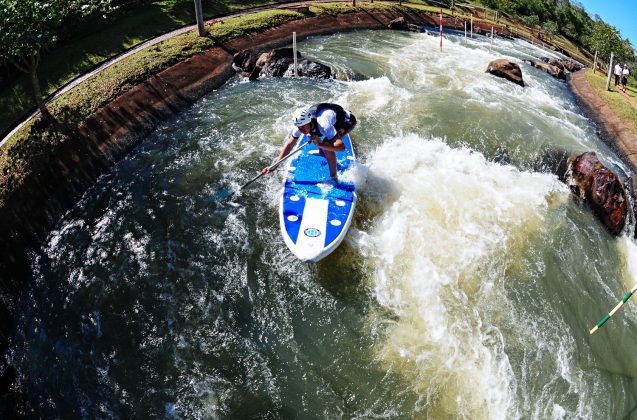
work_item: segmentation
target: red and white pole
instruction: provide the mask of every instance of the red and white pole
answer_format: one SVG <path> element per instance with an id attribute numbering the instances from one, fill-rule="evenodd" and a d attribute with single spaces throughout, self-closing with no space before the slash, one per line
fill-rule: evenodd
<path id="1" fill-rule="evenodd" d="M 440 48 L 442 52 L 443 31 L 443 10 L 441 7 L 440 12 Z"/>

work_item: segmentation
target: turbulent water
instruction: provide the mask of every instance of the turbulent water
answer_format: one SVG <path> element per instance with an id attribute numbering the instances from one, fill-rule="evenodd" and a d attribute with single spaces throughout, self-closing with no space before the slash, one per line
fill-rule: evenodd
<path id="1" fill-rule="evenodd" d="M 591 122 L 582 115 L 566 85 L 521 61 L 553 54 L 525 42 L 447 35 L 441 53 L 437 38 L 421 34 L 365 31 L 307 40 L 298 45 L 305 56 L 330 63 L 351 81 L 269 80 L 247 83 L 235 80 L 164 125 L 99 181 L 61 221 L 39 253 L 32 256 L 32 279 L 21 300 L 17 335 L 9 357 L 17 367 L 22 390 L 37 416 L 212 418 L 540 418 L 618 418 L 633 415 L 637 396 L 637 311 L 631 302 L 593 337 L 587 332 L 632 287 L 637 269 L 637 248 L 630 238 L 632 225 L 622 237 L 611 237 L 586 208 L 572 199 L 567 188 L 538 164 L 549 147 L 573 154 L 595 149 L 603 163 L 621 174 L 629 170 L 597 136 Z M 216 199 L 218 191 L 236 189 L 274 159 L 288 131 L 291 111 L 303 104 L 334 100 L 354 112 L 360 123 L 352 135 L 360 163 L 347 175 L 359 186 L 359 207 L 346 240 L 333 254 L 315 265 L 298 262 L 287 249 L 280 235 L 277 208 L 281 179 L 277 174 L 262 178 L 224 206 Z M 527 87 L 523 88 L 485 73 L 489 61 L 503 56 L 520 62 Z"/>

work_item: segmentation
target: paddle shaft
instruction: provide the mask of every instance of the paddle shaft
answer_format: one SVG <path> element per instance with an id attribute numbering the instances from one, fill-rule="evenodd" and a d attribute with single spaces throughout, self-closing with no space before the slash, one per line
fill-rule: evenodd
<path id="1" fill-rule="evenodd" d="M 628 301 L 633 294 L 637 291 L 637 285 L 631 289 L 613 309 L 593 328 L 590 330 L 590 334 L 594 333 L 602 326 L 622 307 L 624 303 Z"/>
<path id="2" fill-rule="evenodd" d="M 306 146 L 312 142 L 309 139 L 307 142 L 300 146 L 295 149 L 277 161 L 267 168 L 270 171 L 277 168 L 282 162 L 286 160 L 300 151 Z M 236 190 L 229 195 L 226 199 L 230 197 L 251 184 L 269 172 L 262 172 L 242 185 Z"/>

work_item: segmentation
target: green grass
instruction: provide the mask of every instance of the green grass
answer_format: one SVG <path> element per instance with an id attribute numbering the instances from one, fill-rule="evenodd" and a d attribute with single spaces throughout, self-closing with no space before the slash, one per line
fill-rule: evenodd
<path id="1" fill-rule="evenodd" d="M 208 29 L 210 37 L 199 37 L 196 30 L 171 38 L 134 54 L 105 69 L 70 91 L 55 101 L 54 110 L 64 107 L 69 107 L 76 110 L 74 123 L 79 123 L 100 107 L 105 105 L 132 87 L 176 63 L 203 52 L 218 44 L 233 38 L 240 37 L 250 32 L 256 32 L 304 17 L 301 13 L 287 10 L 278 10 L 274 9 L 260 12 L 244 16 L 227 19 L 223 24 L 216 24 Z"/>
<path id="2" fill-rule="evenodd" d="M 200 38 L 195 30 L 174 37 L 131 55 L 98 73 L 55 100 L 50 106 L 52 113 L 68 124 L 74 125 L 82 121 L 100 107 L 108 103 L 132 87 L 176 63 L 182 61 L 235 37 L 277 26 L 289 21 L 306 17 L 297 11 L 272 9 L 239 17 L 229 18 L 222 24 L 216 24 L 208 28 L 209 36 Z M 32 120 L 24 126 L 8 140 L 0 149 L 0 208 L 9 192 L 20 185 L 32 168 L 42 163 L 42 157 L 50 153 L 62 139 L 56 134 L 45 130 L 40 132 L 34 129 Z"/>
<path id="3" fill-rule="evenodd" d="M 634 103 L 637 103 L 637 86 L 635 86 L 634 82 L 629 82 L 626 89 L 626 94 L 632 99 Z"/>
<path id="4" fill-rule="evenodd" d="M 130 48 L 162 34 L 195 22 L 193 0 L 158 0 L 134 9 L 120 10 L 105 19 L 99 16 L 94 16 L 80 28 L 75 28 L 75 36 L 54 50 L 43 53 L 39 69 L 39 75 L 44 95 L 50 95 L 69 82 L 96 66 Z M 36 106 L 32 96 L 31 83 L 27 75 L 16 70 L 17 76 L 12 83 L 0 89 L 0 133 L 15 123 L 26 111 Z M 248 8 L 280 2 L 265 0 L 261 1 L 231 0 L 227 2 L 204 2 L 204 14 L 206 18 Z"/>
<path id="5" fill-rule="evenodd" d="M 405 4 L 401 7 L 397 3 L 380 1 L 370 2 L 356 1 L 357 6 L 353 7 L 351 2 L 327 3 L 310 4 L 310 11 L 314 16 L 329 15 L 334 15 L 348 13 L 384 11 L 399 10 L 406 10 L 407 4 Z"/>
<path id="6" fill-rule="evenodd" d="M 231 18 L 226 20 L 222 23 L 215 24 L 210 31 L 213 38 L 222 41 L 243 36 L 250 32 L 256 32 L 278 26 L 292 20 L 301 19 L 305 17 L 302 13 L 290 10 L 282 9 L 272 9 L 239 17 Z"/>
<path id="7" fill-rule="evenodd" d="M 637 137 L 637 109 L 630 104 L 613 86 L 613 80 L 611 80 L 611 91 L 606 90 L 606 86 L 607 76 L 598 72 L 594 74 L 590 68 L 586 73 L 586 77 L 594 91 L 602 98 L 624 123 L 629 130 Z M 627 93 L 634 99 L 637 92 L 634 86 L 627 87 Z"/>

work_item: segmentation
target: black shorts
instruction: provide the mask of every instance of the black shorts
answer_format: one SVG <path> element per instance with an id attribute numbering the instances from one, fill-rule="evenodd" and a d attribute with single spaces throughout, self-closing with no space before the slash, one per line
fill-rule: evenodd
<path id="1" fill-rule="evenodd" d="M 348 133 L 356 126 L 357 122 L 356 118 L 353 113 L 349 113 L 349 118 L 345 121 L 342 123 L 336 123 L 335 128 L 340 134 L 341 130 L 344 130 L 344 134 Z"/>

